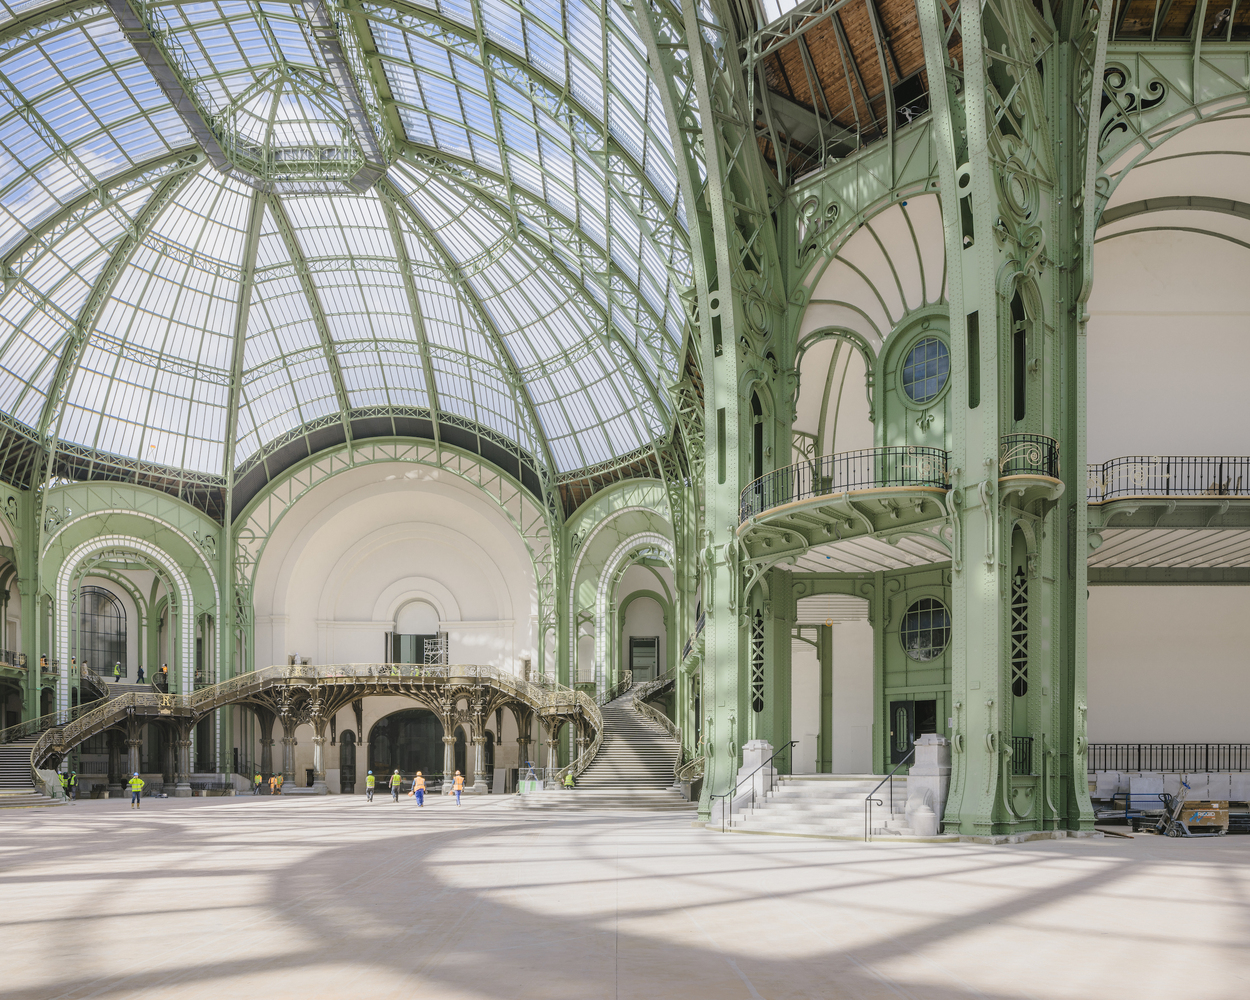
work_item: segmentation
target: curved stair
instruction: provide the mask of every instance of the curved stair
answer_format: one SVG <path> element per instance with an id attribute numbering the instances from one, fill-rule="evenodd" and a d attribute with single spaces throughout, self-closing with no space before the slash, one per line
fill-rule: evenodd
<path id="1" fill-rule="evenodd" d="M 633 707 L 634 693 L 628 692 L 602 707 L 604 733 L 598 752 L 577 780 L 577 791 L 662 791 L 673 789 L 674 771 L 680 752 L 680 743 L 661 727 Z"/>

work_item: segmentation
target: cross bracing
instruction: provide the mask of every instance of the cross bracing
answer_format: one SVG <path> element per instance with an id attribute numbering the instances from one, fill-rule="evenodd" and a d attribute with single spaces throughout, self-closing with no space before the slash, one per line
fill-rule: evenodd
<path id="1" fill-rule="evenodd" d="M 689 319 L 690 254 L 668 130 L 630 16 L 614 5 L 325 5 L 310 13 L 303 5 L 145 3 L 130 8 L 163 28 L 152 36 L 231 161 L 225 173 L 182 104 L 174 105 L 106 5 L 71 1 L 0 20 L 0 254 L 0 402 L 21 438 L 54 437 L 89 467 L 141 467 L 224 481 L 299 436 L 337 421 L 348 441 L 362 414 L 425 414 L 434 429 L 451 419 L 510 442 L 553 481 L 667 442 L 673 417 L 666 386 L 675 381 Z M 367 192 L 351 190 L 343 170 L 360 160 L 324 152 L 343 137 L 385 170 Z"/>

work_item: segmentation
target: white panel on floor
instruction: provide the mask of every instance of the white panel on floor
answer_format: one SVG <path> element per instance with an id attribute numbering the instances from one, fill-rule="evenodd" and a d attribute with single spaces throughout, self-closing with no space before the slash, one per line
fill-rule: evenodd
<path id="1" fill-rule="evenodd" d="M 1244 707 L 1250 703 L 1250 658 L 1243 633 L 1250 594 L 1242 587 L 1091 586 L 1088 607 L 1088 737 L 1091 743 L 1186 742 L 1247 742 L 1250 732 Z"/>
<path id="2" fill-rule="evenodd" d="M 798 740 L 800 744 L 793 748 L 793 774 L 815 773 L 817 769 L 818 739 L 820 720 L 820 673 L 818 656 L 816 647 L 807 642 L 792 639 L 791 658 L 791 739 Z"/>
<path id="3" fill-rule="evenodd" d="M 833 773 L 870 773 L 872 769 L 873 672 L 873 627 L 866 621 L 851 621 L 833 625 Z"/>

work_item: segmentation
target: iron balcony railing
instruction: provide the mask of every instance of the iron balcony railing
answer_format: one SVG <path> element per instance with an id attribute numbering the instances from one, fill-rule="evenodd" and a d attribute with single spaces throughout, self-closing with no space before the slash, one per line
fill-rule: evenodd
<path id="1" fill-rule="evenodd" d="M 1059 445 L 1055 439 L 1045 435 L 1028 433 L 1013 433 L 1000 437 L 999 476 L 1004 477 L 1022 475 L 1043 476 L 1056 479 L 1060 478 Z"/>
<path id="2" fill-rule="evenodd" d="M 20 667 L 25 667 L 27 663 L 26 654 L 21 652 L 9 650 L 0 650 L 0 663 L 11 666 Z"/>
<path id="3" fill-rule="evenodd" d="M 1187 773 L 1250 771 L 1250 744 L 1220 743 L 1124 743 L 1092 744 L 1088 746 L 1088 771 L 1157 771 Z"/>
<path id="4" fill-rule="evenodd" d="M 852 491 L 898 487 L 925 487 L 949 490 L 948 453 L 943 449 L 915 446 L 896 446 L 867 449 L 825 456 L 778 469 L 755 480 L 742 491 L 740 498 L 740 523 L 765 511 L 793 502 Z"/>
<path id="5" fill-rule="evenodd" d="M 1012 737 L 1011 742 L 1012 753 L 1011 758 L 1011 769 L 1013 775 L 1033 775 L 1033 737 Z"/>
<path id="6" fill-rule="evenodd" d="M 1128 456 L 1110 460 L 1101 464 L 1090 464 L 1087 468 L 1087 498 L 1090 503 L 1132 496 L 1250 496 L 1250 456 Z"/>

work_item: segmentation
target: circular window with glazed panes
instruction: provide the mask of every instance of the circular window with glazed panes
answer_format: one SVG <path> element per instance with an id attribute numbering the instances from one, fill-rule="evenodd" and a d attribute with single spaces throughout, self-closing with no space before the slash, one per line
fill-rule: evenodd
<path id="1" fill-rule="evenodd" d="M 949 379 L 950 369 L 950 355 L 948 346 L 936 336 L 925 336 L 908 351 L 903 363 L 901 383 L 904 393 L 915 404 L 928 404 L 942 392 Z"/>
<path id="2" fill-rule="evenodd" d="M 909 657 L 918 661 L 930 661 L 942 655 L 950 641 L 951 623 L 948 609 L 939 601 L 932 598 L 921 598 L 910 606 L 904 616 L 900 631 L 903 647 Z"/>

